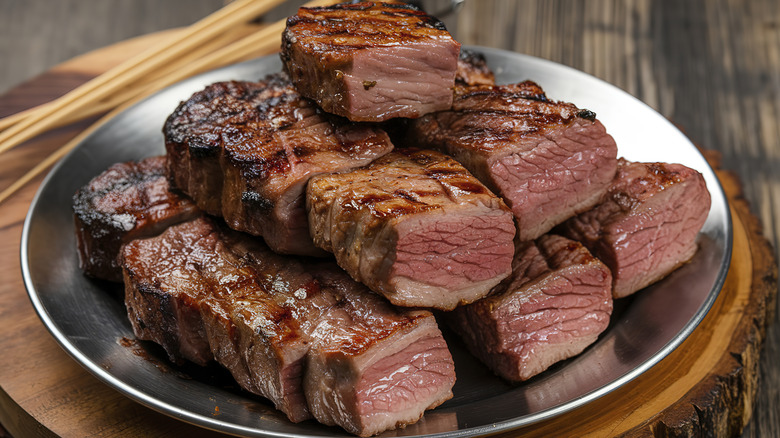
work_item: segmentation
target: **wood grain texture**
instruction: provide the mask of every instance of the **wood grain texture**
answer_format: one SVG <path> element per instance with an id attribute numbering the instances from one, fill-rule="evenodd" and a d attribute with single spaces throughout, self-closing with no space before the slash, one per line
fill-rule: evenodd
<path id="1" fill-rule="evenodd" d="M 728 284 L 754 294 L 719 300 L 715 306 L 725 311 L 724 320 L 706 321 L 696 332 L 710 340 L 693 350 L 699 354 L 728 339 L 729 349 L 692 361 L 678 359 L 677 363 L 631 383 L 640 396 L 601 400 L 587 412 L 578 411 L 563 423 L 544 423 L 524 432 L 532 436 L 559 435 L 565 431 L 577 434 L 682 436 L 693 434 L 739 436 L 747 412 L 753 412 L 743 437 L 780 436 L 780 327 L 776 322 L 763 331 L 777 304 L 769 299 L 776 294 L 777 245 L 780 232 L 780 130 L 780 4 L 773 0 L 690 0 L 683 2 L 668 0 L 469 0 L 459 15 L 446 21 L 461 42 L 509 49 L 563 63 L 595 75 L 628 91 L 674 121 L 697 143 L 720 152 L 725 173 L 719 174 L 730 194 L 742 241 L 747 243 L 734 258 L 742 262 L 731 269 Z M 22 220 L 40 178 L 0 208 L 0 332 L 29 333 L 35 342 L 26 342 L 27 337 L 2 336 L 4 351 L 27 351 L 34 354 L 28 362 L 0 354 L 0 376 L 0 422 L 27 436 L 46 436 L 51 428 L 70 418 L 79 425 L 57 430 L 61 436 L 206 436 L 208 432 L 166 418 L 130 401 L 88 375 L 57 346 L 35 316 L 22 290 L 19 276 L 18 247 Z M 136 34 L 192 22 L 220 6 L 221 1 L 66 0 L 54 3 L 42 0 L 0 2 L 0 59 L 13 61 L 0 63 L 0 91 L 40 72 L 59 61 Z M 62 70 L 0 99 L 0 116 L 44 100 L 71 88 L 99 69 L 95 59 L 64 74 Z M 22 172 L 22 167 L 74 135 L 83 125 L 57 130 L 8 153 L 0 161 L 0 188 Z M 63 372 L 57 381 L 43 375 L 23 383 L 7 384 L 6 376 L 54 366 Z M 84 399 L 99 399 L 112 420 L 108 423 L 84 414 L 95 406 Z M 666 375 L 670 370 L 690 375 L 690 382 L 681 384 Z M 654 401 L 645 400 L 645 394 L 654 391 L 664 395 Z M 749 321 L 736 317 L 745 311 L 759 316 Z M 42 424 L 29 427 L 31 417 L 47 419 Z M 762 232 L 774 245 L 774 249 L 759 236 Z M 46 388 L 51 398 L 41 396 L 39 388 Z M 604 424 L 604 412 L 616 413 Z M 735 177 L 741 182 L 743 193 L 738 193 Z M 710 384 L 697 386 L 690 383 L 707 380 Z M 124 51 L 111 51 L 120 58 Z"/>

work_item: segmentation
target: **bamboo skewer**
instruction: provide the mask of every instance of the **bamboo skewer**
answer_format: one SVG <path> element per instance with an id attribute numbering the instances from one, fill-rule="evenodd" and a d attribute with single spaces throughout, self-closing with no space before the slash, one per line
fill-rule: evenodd
<path id="1" fill-rule="evenodd" d="M 263 14 L 284 0 L 236 0 L 223 8 L 189 27 L 179 37 L 170 39 L 166 43 L 145 52 L 131 59 L 88 82 L 69 93 L 31 113 L 22 120 L 0 133 L 0 153 L 5 151 L 47 130 L 62 119 L 65 113 L 80 111 L 92 103 L 104 99 L 145 75 L 153 74 L 156 69 L 163 68 L 172 59 L 180 57 L 212 39 Z"/>
<path id="2" fill-rule="evenodd" d="M 200 58 L 179 68 L 172 68 L 170 73 L 164 75 L 151 83 L 136 89 L 135 96 L 132 101 L 125 104 L 105 116 L 91 127 L 61 147 L 0 193 L 0 203 L 63 157 L 100 125 L 134 103 L 165 86 L 170 85 L 196 73 L 252 58 L 262 54 L 269 54 L 279 49 L 281 34 L 285 25 L 285 20 L 281 20 Z M 330 5 L 340 2 L 342 0 L 315 0 L 306 4 L 307 7 Z M 98 106 L 102 104 L 93 98 L 84 105 Z M 117 102 L 110 101 L 104 103 L 104 111 Z M 50 111 L 49 106 L 53 105 L 55 101 L 40 109 Z M 0 138 L 9 131 L 20 125 L 15 126 L 0 134 Z M 31 114 L 25 121 L 38 116 L 37 110 L 35 116 Z M 58 120 L 64 120 L 66 116 L 61 116 Z M 4 152 L 0 145 L 0 153 Z"/>
<path id="3" fill-rule="evenodd" d="M 245 25 L 243 28 L 218 37 L 166 65 L 152 74 L 144 77 L 139 80 L 137 85 L 133 84 L 123 91 L 112 95 L 101 101 L 91 103 L 80 111 L 64 113 L 60 119 L 51 123 L 50 130 L 104 113 L 137 96 L 143 94 L 142 90 L 146 89 L 152 84 L 177 71 L 184 68 L 189 64 L 233 43 L 262 28 L 262 25 Z M 36 111 L 41 111 L 44 106 L 51 104 L 50 102 L 5 117 L 0 120 L 0 132 L 28 117 Z"/>
<path id="4" fill-rule="evenodd" d="M 0 132 L 11 126 L 15 125 L 35 111 L 39 107 L 34 107 L 2 118 L 0 121 Z"/>

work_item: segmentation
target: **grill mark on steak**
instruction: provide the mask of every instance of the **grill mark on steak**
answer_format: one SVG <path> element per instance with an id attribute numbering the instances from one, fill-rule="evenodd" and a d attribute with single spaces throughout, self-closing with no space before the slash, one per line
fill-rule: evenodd
<path id="1" fill-rule="evenodd" d="M 386 132 L 373 126 L 355 124 L 323 113 L 296 92 L 285 75 L 277 73 L 259 82 L 230 81 L 212 84 L 182 103 L 167 119 L 164 129 L 169 160 L 168 171 L 172 183 L 191 196 L 200 207 L 209 214 L 222 216 L 232 228 L 262 237 L 277 252 L 307 255 L 322 255 L 309 238 L 302 193 L 309 178 L 314 174 L 340 171 L 363 165 L 391 150 L 392 146 Z"/>
<path id="2" fill-rule="evenodd" d="M 312 416 L 324 424 L 341 426 L 351 433 L 367 436 L 417 421 L 426 408 L 435 407 L 452 396 L 454 369 L 451 356 L 431 313 L 423 310 L 397 310 L 348 277 L 333 263 L 287 257 L 274 253 L 260 241 L 225 228 L 213 220 L 202 217 L 170 228 L 157 237 L 131 242 L 124 247 L 122 259 L 126 284 L 126 304 L 136 337 L 160 343 L 174 360 L 194 358 L 181 349 L 185 335 L 199 340 L 200 353 L 211 357 L 228 369 L 242 388 L 268 398 L 293 421 L 301 421 Z M 388 383 L 386 398 L 391 401 L 387 407 L 366 408 L 366 388 L 376 388 Z M 417 363 L 420 367 L 404 368 L 399 364 Z M 182 313 L 170 309 L 187 310 L 187 319 L 181 319 Z"/>
<path id="3" fill-rule="evenodd" d="M 452 102 L 452 94 L 460 47 L 438 20 L 411 6 L 377 2 L 366 2 L 359 4 L 343 4 L 324 7 L 300 8 L 296 16 L 288 18 L 287 25 L 282 37 L 282 60 L 286 71 L 301 94 L 316 101 L 326 111 L 357 121 L 379 122 L 398 117 L 418 117 L 423 114 L 448 108 Z"/>
<path id="4" fill-rule="evenodd" d="M 430 307 L 449 310 L 462 303 L 471 302 L 483 296 L 510 272 L 513 249 L 514 226 L 512 216 L 503 202 L 489 191 L 454 160 L 438 152 L 413 149 L 395 150 L 364 168 L 342 173 L 316 176 L 309 181 L 306 200 L 311 233 L 317 246 L 334 253 L 338 263 L 355 279 L 362 282 L 397 305 Z"/>
<path id="5" fill-rule="evenodd" d="M 611 269 L 613 274 L 613 293 L 615 298 L 627 296 L 663 278 L 693 257 L 697 249 L 696 238 L 708 215 L 711 199 L 702 175 L 696 171 L 679 164 L 631 162 L 622 158 L 618 160 L 617 172 L 607 192 L 596 207 L 569 220 L 559 227 L 558 232 L 580 241 L 587 247 Z"/>
<path id="6" fill-rule="evenodd" d="M 172 224 L 190 219 L 198 214 L 198 209 L 188 198 L 171 190 L 165 175 L 165 157 L 152 157 L 140 161 L 116 164 L 94 178 L 73 196 L 73 208 L 80 268 L 84 273 L 92 277 L 117 282 L 122 280 L 122 273 L 117 261 L 121 245 L 133 239 L 158 234 Z"/>
<path id="7" fill-rule="evenodd" d="M 541 373 L 554 363 L 575 356 L 596 340 L 598 336 L 608 325 L 613 306 L 611 292 L 611 275 L 609 269 L 586 250 L 580 243 L 555 235 L 545 235 L 536 240 L 519 244 L 515 256 L 512 275 L 493 290 L 487 298 L 455 310 L 447 315 L 451 328 L 459 334 L 470 351 L 498 375 L 510 381 L 523 381 Z"/>
<path id="8" fill-rule="evenodd" d="M 615 142 L 592 112 L 580 109 L 570 103 L 551 101 L 537 84 L 526 81 L 517 84 L 489 86 L 457 86 L 452 109 L 424 116 L 411 122 L 406 139 L 408 143 L 440 150 L 454 157 L 490 189 L 501 196 L 511 208 L 517 220 L 519 240 L 528 240 L 540 236 L 562 221 L 595 205 L 615 174 L 617 150 Z"/>

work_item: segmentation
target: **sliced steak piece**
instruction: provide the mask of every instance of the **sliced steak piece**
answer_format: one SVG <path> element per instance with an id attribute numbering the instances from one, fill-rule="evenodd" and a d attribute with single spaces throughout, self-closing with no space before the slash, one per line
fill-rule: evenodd
<path id="1" fill-rule="evenodd" d="M 159 343 L 173 359 L 193 359 L 180 348 L 185 338 L 198 338 L 199 354 L 206 355 L 202 348 L 205 344 L 213 358 L 228 369 L 242 388 L 268 398 L 293 421 L 301 421 L 310 417 L 300 383 L 307 346 L 293 317 L 280 296 L 278 302 L 272 291 L 264 289 L 260 281 L 273 281 L 275 275 L 297 276 L 294 284 L 282 283 L 306 294 L 308 284 L 300 271 L 288 271 L 294 263 L 281 263 L 263 277 L 257 275 L 250 261 L 235 253 L 219 230 L 210 220 L 200 218 L 170 228 L 158 237 L 132 241 L 123 247 L 122 260 L 126 291 L 126 308 L 137 338 Z M 245 245 L 269 252 L 259 241 L 246 239 Z"/>
<path id="2" fill-rule="evenodd" d="M 307 181 L 313 175 L 344 170 L 363 165 L 392 150 L 392 144 L 384 131 L 372 126 L 353 124 L 341 118 L 322 114 L 311 101 L 303 98 L 293 89 L 286 76 L 278 73 L 260 82 L 224 82 L 211 85 L 181 104 L 167 120 L 164 129 L 170 176 L 175 185 L 191 196 L 203 210 L 211 214 L 223 216 L 229 227 L 263 237 L 272 250 L 283 253 L 310 255 L 324 254 L 310 241 L 304 204 L 304 192 Z"/>
<path id="3" fill-rule="evenodd" d="M 355 282 L 333 263 L 277 255 L 260 241 L 226 228 L 204 217 L 172 227 L 156 238 L 133 241 L 124 247 L 122 260 L 125 274 L 127 308 L 136 336 L 160 343 L 173 358 L 188 357 L 180 350 L 182 333 L 190 335 L 199 324 L 202 330 L 196 330 L 216 361 L 228 369 L 244 389 L 268 398 L 294 422 L 313 417 L 325 424 L 338 425 L 355 434 L 370 435 L 417 421 L 426 409 L 436 406 L 451 397 L 455 376 L 451 355 L 430 311 L 396 309 Z M 174 309 L 186 309 L 192 312 L 185 321 Z"/>
<path id="4" fill-rule="evenodd" d="M 398 149 L 366 166 L 349 172 L 315 176 L 309 182 L 306 199 L 311 233 L 317 246 L 335 254 L 337 262 L 354 278 L 397 305 L 413 307 L 430 307 L 449 310 L 460 304 L 472 302 L 484 296 L 511 272 L 515 228 L 512 215 L 504 203 L 454 160 L 438 152 L 414 149 Z"/>
<path id="5" fill-rule="evenodd" d="M 310 351 L 304 385 L 309 407 L 315 418 L 325 424 L 342 426 L 349 432 L 363 436 L 373 435 L 413 423 L 420 419 L 426 409 L 432 409 L 451 398 L 455 379 L 454 364 L 446 343 L 432 314 L 423 310 L 404 310 L 393 307 L 360 284 L 351 280 L 336 264 L 323 262 L 307 270 L 317 279 L 321 288 L 330 294 L 327 299 L 330 306 L 312 325 L 314 345 Z"/>
<path id="6" fill-rule="evenodd" d="M 354 121 L 382 121 L 397 117 L 413 118 L 431 112 L 450 108 L 452 101 L 452 93 L 460 46 L 447 31 L 442 23 L 413 6 L 401 3 L 362 2 L 323 7 L 300 8 L 297 14 L 289 18 L 282 39 L 282 60 L 286 71 L 301 94 L 316 101 L 326 111 L 346 117 Z"/>
<path id="7" fill-rule="evenodd" d="M 86 274 L 92 277 L 117 282 L 122 280 L 122 273 L 117 261 L 121 245 L 133 239 L 156 235 L 172 224 L 190 219 L 200 213 L 194 203 L 184 196 L 170 190 L 165 168 L 165 157 L 159 156 L 138 161 L 116 164 L 94 178 L 73 196 L 73 207 L 80 268 Z"/>
<path id="8" fill-rule="evenodd" d="M 702 175 L 694 170 L 679 164 L 631 162 L 620 158 L 617 173 L 607 193 L 597 207 L 565 222 L 559 231 L 584 244 L 613 271 L 613 293 L 615 298 L 627 296 L 661 279 L 692 258 L 697 249 L 696 236 L 706 220 L 710 207 L 711 199 Z"/>
<path id="9" fill-rule="evenodd" d="M 482 85 L 487 85 L 491 86 L 495 84 L 495 78 L 494 74 L 487 64 L 485 57 L 480 53 L 470 50 L 462 49 L 458 61 L 455 82 L 459 85 L 473 86 Z"/>
<path id="10" fill-rule="evenodd" d="M 518 221 L 518 237 L 522 240 L 534 239 L 566 219 L 595 205 L 605 191 L 615 173 L 617 150 L 615 142 L 592 112 L 578 109 L 574 104 L 550 101 L 536 83 L 528 81 L 514 85 L 459 87 L 451 110 L 428 115 L 411 122 L 408 137 L 410 143 L 442 150 L 457 159 L 478 178 L 508 203 Z"/>
<path id="11" fill-rule="evenodd" d="M 499 376 L 511 381 L 523 381 L 541 373 L 554 363 L 577 355 L 596 340 L 608 325 L 613 306 L 611 294 L 611 275 L 609 269 L 586 250 L 580 243 L 555 235 L 545 235 L 536 240 L 520 244 L 513 265 L 513 275 L 500 285 L 485 299 L 457 309 L 447 315 L 452 327 L 461 337 L 469 349 Z"/>

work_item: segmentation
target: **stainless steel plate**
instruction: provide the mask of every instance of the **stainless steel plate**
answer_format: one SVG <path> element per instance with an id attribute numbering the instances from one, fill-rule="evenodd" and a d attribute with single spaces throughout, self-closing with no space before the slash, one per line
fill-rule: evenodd
<path id="1" fill-rule="evenodd" d="M 540 83 L 552 99 L 571 101 L 595 112 L 619 144 L 619 154 L 631 160 L 679 162 L 703 172 L 714 202 L 700 237 L 700 249 L 693 261 L 662 281 L 632 298 L 618 301 L 610 328 L 582 355 L 557 365 L 523 385 L 510 385 L 497 378 L 466 353 L 455 337 L 448 337 L 456 362 L 457 381 L 454 398 L 425 416 L 419 423 L 389 435 L 410 436 L 424 434 L 457 437 L 499 432 L 550 418 L 592 401 L 642 374 L 677 347 L 694 329 L 712 305 L 724 281 L 731 255 L 731 224 L 726 198 L 711 168 L 688 139 L 661 115 L 620 89 L 581 72 L 548 61 L 499 50 L 476 48 L 486 54 L 501 83 L 532 79 Z M 252 436 L 343 436 L 341 429 L 322 426 L 313 421 L 292 424 L 261 399 L 236 389 L 217 368 L 200 371 L 193 367 L 181 369 L 164 365 L 164 355 L 152 345 L 144 344 L 145 356 L 121 340 L 134 338 L 121 299 L 121 289 L 85 278 L 78 269 L 70 201 L 75 191 L 113 163 L 164 153 L 161 125 L 177 104 L 210 82 L 229 79 L 254 79 L 281 70 L 277 55 L 213 71 L 175 85 L 134 106 L 93 132 L 49 174 L 32 204 L 23 231 L 21 252 L 24 280 L 35 309 L 56 340 L 78 362 L 104 382 L 144 405 L 191 423 L 232 434 Z"/>

